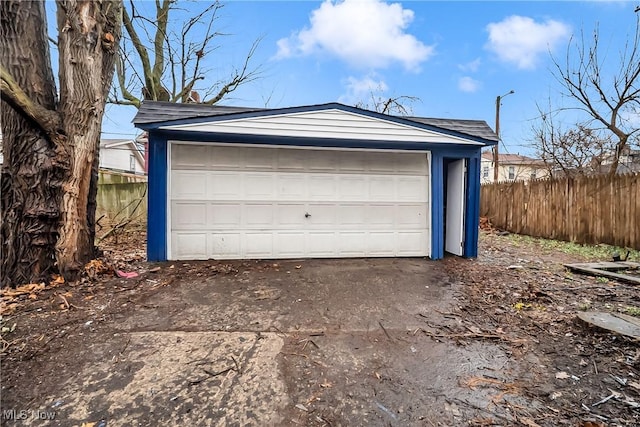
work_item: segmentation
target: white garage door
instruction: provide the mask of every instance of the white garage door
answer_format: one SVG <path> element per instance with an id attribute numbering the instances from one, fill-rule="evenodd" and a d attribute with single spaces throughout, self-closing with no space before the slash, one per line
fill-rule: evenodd
<path id="1" fill-rule="evenodd" d="M 428 158 L 426 153 L 404 153 L 190 145 L 171 143 L 170 208 L 170 259 L 219 259 L 328 257 L 428 256 L 430 251 Z"/>

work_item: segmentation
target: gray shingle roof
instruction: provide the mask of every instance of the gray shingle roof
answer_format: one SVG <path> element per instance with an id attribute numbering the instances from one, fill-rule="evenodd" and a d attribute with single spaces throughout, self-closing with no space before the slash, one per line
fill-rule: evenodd
<path id="1" fill-rule="evenodd" d="M 144 101 L 133 120 L 134 124 L 139 125 L 194 118 L 219 116 L 240 113 L 266 111 L 276 111 L 281 109 L 237 107 L 216 105 Z M 498 138 L 494 132 L 484 120 L 470 120 L 435 118 L 411 117 L 400 117 L 406 120 L 428 125 L 437 128 L 487 140 L 497 142 Z"/>

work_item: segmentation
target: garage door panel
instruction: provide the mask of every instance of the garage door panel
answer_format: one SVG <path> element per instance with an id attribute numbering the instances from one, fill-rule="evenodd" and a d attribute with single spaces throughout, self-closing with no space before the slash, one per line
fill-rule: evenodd
<path id="1" fill-rule="evenodd" d="M 337 153 L 333 151 L 318 151 L 312 156 L 308 157 L 309 161 L 308 168 L 312 171 L 322 171 L 335 172 L 336 169 Z"/>
<path id="2" fill-rule="evenodd" d="M 367 153 L 368 166 L 367 170 L 374 173 L 379 172 L 393 173 L 395 169 L 395 158 L 394 153 L 370 152 L 372 153 Z"/>
<path id="3" fill-rule="evenodd" d="M 366 200 L 368 197 L 368 186 L 365 177 L 361 176 L 356 176 L 342 175 L 338 177 L 338 191 L 340 200 L 351 201 L 355 201 Z"/>
<path id="4" fill-rule="evenodd" d="M 373 177 L 369 179 L 369 196 L 371 200 L 382 200 L 387 201 L 396 199 L 396 191 L 395 180 L 393 176 L 384 176 L 382 177 Z"/>
<path id="5" fill-rule="evenodd" d="M 307 192 L 306 183 L 306 176 L 303 174 L 281 174 L 277 176 L 277 200 L 303 200 L 305 197 Z"/>
<path id="6" fill-rule="evenodd" d="M 427 237 L 427 233 L 423 231 L 407 231 L 405 232 L 401 231 L 397 233 L 397 251 L 399 255 L 406 256 L 419 256 L 425 253 L 428 244 Z"/>
<path id="7" fill-rule="evenodd" d="M 243 198 L 242 195 L 243 181 L 242 176 L 238 176 L 237 174 L 226 172 L 210 172 L 207 177 L 208 196 L 209 200 L 238 200 Z"/>
<path id="8" fill-rule="evenodd" d="M 181 230 L 190 229 L 199 229 L 203 230 L 207 228 L 208 224 L 207 211 L 208 206 L 206 202 L 181 202 L 177 201 L 172 203 L 171 208 L 172 209 L 171 224 L 172 229 L 177 229 Z"/>
<path id="9" fill-rule="evenodd" d="M 425 154 L 352 152 L 317 150 L 274 149 L 251 147 L 205 147 L 176 145 L 172 150 L 171 197 L 171 259 L 207 259 L 387 256 L 428 256 L 430 234 L 428 220 L 429 183 L 427 158 Z"/>
<path id="10" fill-rule="evenodd" d="M 274 225 L 274 215 L 272 203 L 266 204 L 249 203 L 244 205 L 244 225 L 249 228 L 264 228 L 271 229 Z"/>
<path id="11" fill-rule="evenodd" d="M 397 178 L 397 201 L 408 201 L 425 202 L 428 200 L 427 181 L 427 177 L 425 176 L 409 177 L 406 176 Z"/>
<path id="12" fill-rule="evenodd" d="M 242 226 L 242 206 L 235 203 L 209 203 L 208 210 L 208 223 L 210 229 L 236 229 Z"/>
<path id="13" fill-rule="evenodd" d="M 307 166 L 308 153 L 303 150 L 277 150 L 278 156 L 278 169 L 283 170 L 297 170 L 304 171 Z"/>
<path id="14" fill-rule="evenodd" d="M 395 252 L 395 232 L 391 231 L 369 231 L 368 247 L 368 251 L 367 255 L 382 256 L 394 256 Z"/>
<path id="15" fill-rule="evenodd" d="M 307 255 L 313 257 L 323 257 L 336 256 L 336 233 L 334 232 L 308 231 L 308 241 L 313 242 L 313 244 L 307 247 Z"/>
<path id="16" fill-rule="evenodd" d="M 217 258 L 228 259 L 235 259 L 242 258 L 241 244 L 242 240 L 241 233 L 215 232 L 208 235 L 208 242 L 210 242 L 211 253 L 215 255 Z"/>
<path id="17" fill-rule="evenodd" d="M 234 169 L 236 170 L 241 166 L 243 153 L 241 148 L 235 147 L 215 146 L 211 148 L 211 165 L 213 169 L 223 168 L 224 169 Z"/>
<path id="18" fill-rule="evenodd" d="M 266 148 L 252 148 L 245 151 L 244 162 L 245 169 L 251 170 L 256 169 L 271 170 L 275 169 L 277 162 L 277 150 Z"/>
<path id="19" fill-rule="evenodd" d="M 199 233 L 175 232 L 172 235 L 172 254 L 175 259 L 208 259 L 207 242 L 207 234 L 203 232 Z"/>
<path id="20" fill-rule="evenodd" d="M 396 204 L 371 204 L 368 210 L 368 224 L 376 228 L 391 228 L 395 225 L 396 211 Z"/>
<path id="21" fill-rule="evenodd" d="M 274 188 L 276 180 L 273 173 L 247 173 L 243 175 L 244 181 L 244 190 L 243 192 L 245 200 L 276 200 Z"/>
<path id="22" fill-rule="evenodd" d="M 347 151 L 338 153 L 339 159 L 338 165 L 341 172 L 356 172 L 361 173 L 366 170 L 367 160 L 360 152 L 351 152 Z"/>
<path id="23" fill-rule="evenodd" d="M 338 226 L 353 228 L 357 227 L 361 227 L 366 224 L 367 212 L 367 206 L 360 204 L 340 204 L 338 208 L 337 222 Z"/>
<path id="24" fill-rule="evenodd" d="M 422 154 L 416 155 L 401 153 L 397 153 L 395 160 L 395 171 L 403 174 L 428 175 L 428 164 L 426 161 L 426 154 Z"/>
<path id="25" fill-rule="evenodd" d="M 336 223 L 336 217 L 337 213 L 335 204 L 314 204 L 312 203 L 308 205 L 307 213 L 310 215 L 306 220 L 310 227 L 314 227 L 332 228 Z"/>
<path id="26" fill-rule="evenodd" d="M 278 227 L 282 229 L 293 228 L 297 229 L 306 224 L 307 220 L 305 217 L 306 207 L 304 203 L 290 204 L 279 203 L 277 206 L 277 221 Z"/>
<path id="27" fill-rule="evenodd" d="M 172 199 L 193 200 L 206 199 L 207 177 L 207 173 L 203 171 L 174 171 L 171 175 L 171 195 Z"/>
<path id="28" fill-rule="evenodd" d="M 368 237 L 368 233 L 365 231 L 342 231 L 338 233 L 338 256 L 349 257 L 361 257 L 366 256 L 366 250 Z"/>
<path id="29" fill-rule="evenodd" d="M 283 232 L 276 235 L 276 255 L 280 257 L 304 257 L 306 252 L 305 243 L 306 239 L 305 232 Z"/>
<path id="30" fill-rule="evenodd" d="M 171 151 L 171 164 L 174 169 L 205 169 L 209 167 L 209 160 L 210 148 L 205 146 L 175 145 Z"/>
<path id="31" fill-rule="evenodd" d="M 425 229 L 427 226 L 426 204 L 405 204 L 397 206 L 397 222 L 396 224 L 398 228 L 404 228 Z"/>
<path id="32" fill-rule="evenodd" d="M 311 200 L 336 200 L 337 196 L 337 185 L 335 176 L 328 174 L 322 175 L 308 175 L 309 189 L 309 193 L 308 198 Z"/>
<path id="33" fill-rule="evenodd" d="M 273 257 L 274 253 L 273 236 L 273 232 L 255 232 L 247 231 L 244 235 L 244 245 L 243 251 L 246 256 L 250 258 L 268 258 Z"/>

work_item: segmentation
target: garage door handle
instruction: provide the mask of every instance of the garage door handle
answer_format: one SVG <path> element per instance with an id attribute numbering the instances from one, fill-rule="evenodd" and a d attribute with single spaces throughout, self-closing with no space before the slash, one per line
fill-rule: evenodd
<path id="1" fill-rule="evenodd" d="M 308 218 L 312 216 L 308 213 L 305 213 L 305 218 Z"/>

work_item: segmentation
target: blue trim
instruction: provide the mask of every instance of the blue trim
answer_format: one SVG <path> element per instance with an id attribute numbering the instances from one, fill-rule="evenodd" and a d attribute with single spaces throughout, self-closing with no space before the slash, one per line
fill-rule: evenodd
<path id="1" fill-rule="evenodd" d="M 444 254 L 444 180 L 443 157 L 441 153 L 437 151 L 432 151 L 431 160 L 431 202 L 432 206 L 431 247 L 431 259 L 437 260 L 443 258 Z"/>
<path id="2" fill-rule="evenodd" d="M 465 214 L 465 231 L 464 256 L 468 258 L 473 257 L 477 257 L 478 251 L 479 218 L 480 204 L 480 150 L 478 153 L 468 159 L 467 178 L 467 208 Z"/>
<path id="3" fill-rule="evenodd" d="M 167 260 L 167 206 L 168 188 L 167 184 L 168 164 L 168 148 L 167 139 L 152 132 L 149 135 L 149 142 L 148 146 L 149 154 L 148 158 L 149 162 L 148 167 L 148 208 L 147 231 L 147 260 L 151 262 L 162 261 Z"/>
<path id="4" fill-rule="evenodd" d="M 242 112 L 225 114 L 214 114 L 210 116 L 203 116 L 150 123 L 135 123 L 135 125 L 141 129 L 149 131 L 159 129 L 163 127 L 170 126 L 207 123 L 270 116 L 274 116 L 286 114 L 310 112 L 329 110 L 334 109 L 366 116 L 381 120 L 405 125 L 421 129 L 428 130 L 473 141 L 479 142 L 488 146 L 496 145 L 497 141 L 490 140 L 483 138 L 411 120 L 407 118 L 389 115 L 345 105 L 338 103 L 330 103 L 326 104 L 274 109 L 265 109 L 246 112 Z"/>
<path id="5" fill-rule="evenodd" d="M 250 144 L 310 147 L 345 148 L 414 150 L 455 149 L 465 150 L 470 149 L 474 151 L 485 147 L 481 145 L 471 145 L 446 143 L 406 142 L 384 141 L 357 139 L 325 138 L 316 138 L 270 135 L 260 135 L 229 133 L 220 133 L 174 130 L 157 130 L 149 132 L 166 139 L 191 142 L 208 143 Z"/>
<path id="6" fill-rule="evenodd" d="M 466 192 L 464 219 L 464 240 L 463 257 L 477 257 L 479 217 L 480 178 L 479 174 L 481 149 L 477 147 L 459 147 L 455 149 L 437 149 L 432 151 L 431 179 L 432 207 L 432 238 L 431 259 L 440 259 L 444 257 L 444 239 L 445 229 L 444 206 L 445 201 L 444 186 L 445 177 L 444 172 L 444 159 L 467 159 Z"/>

